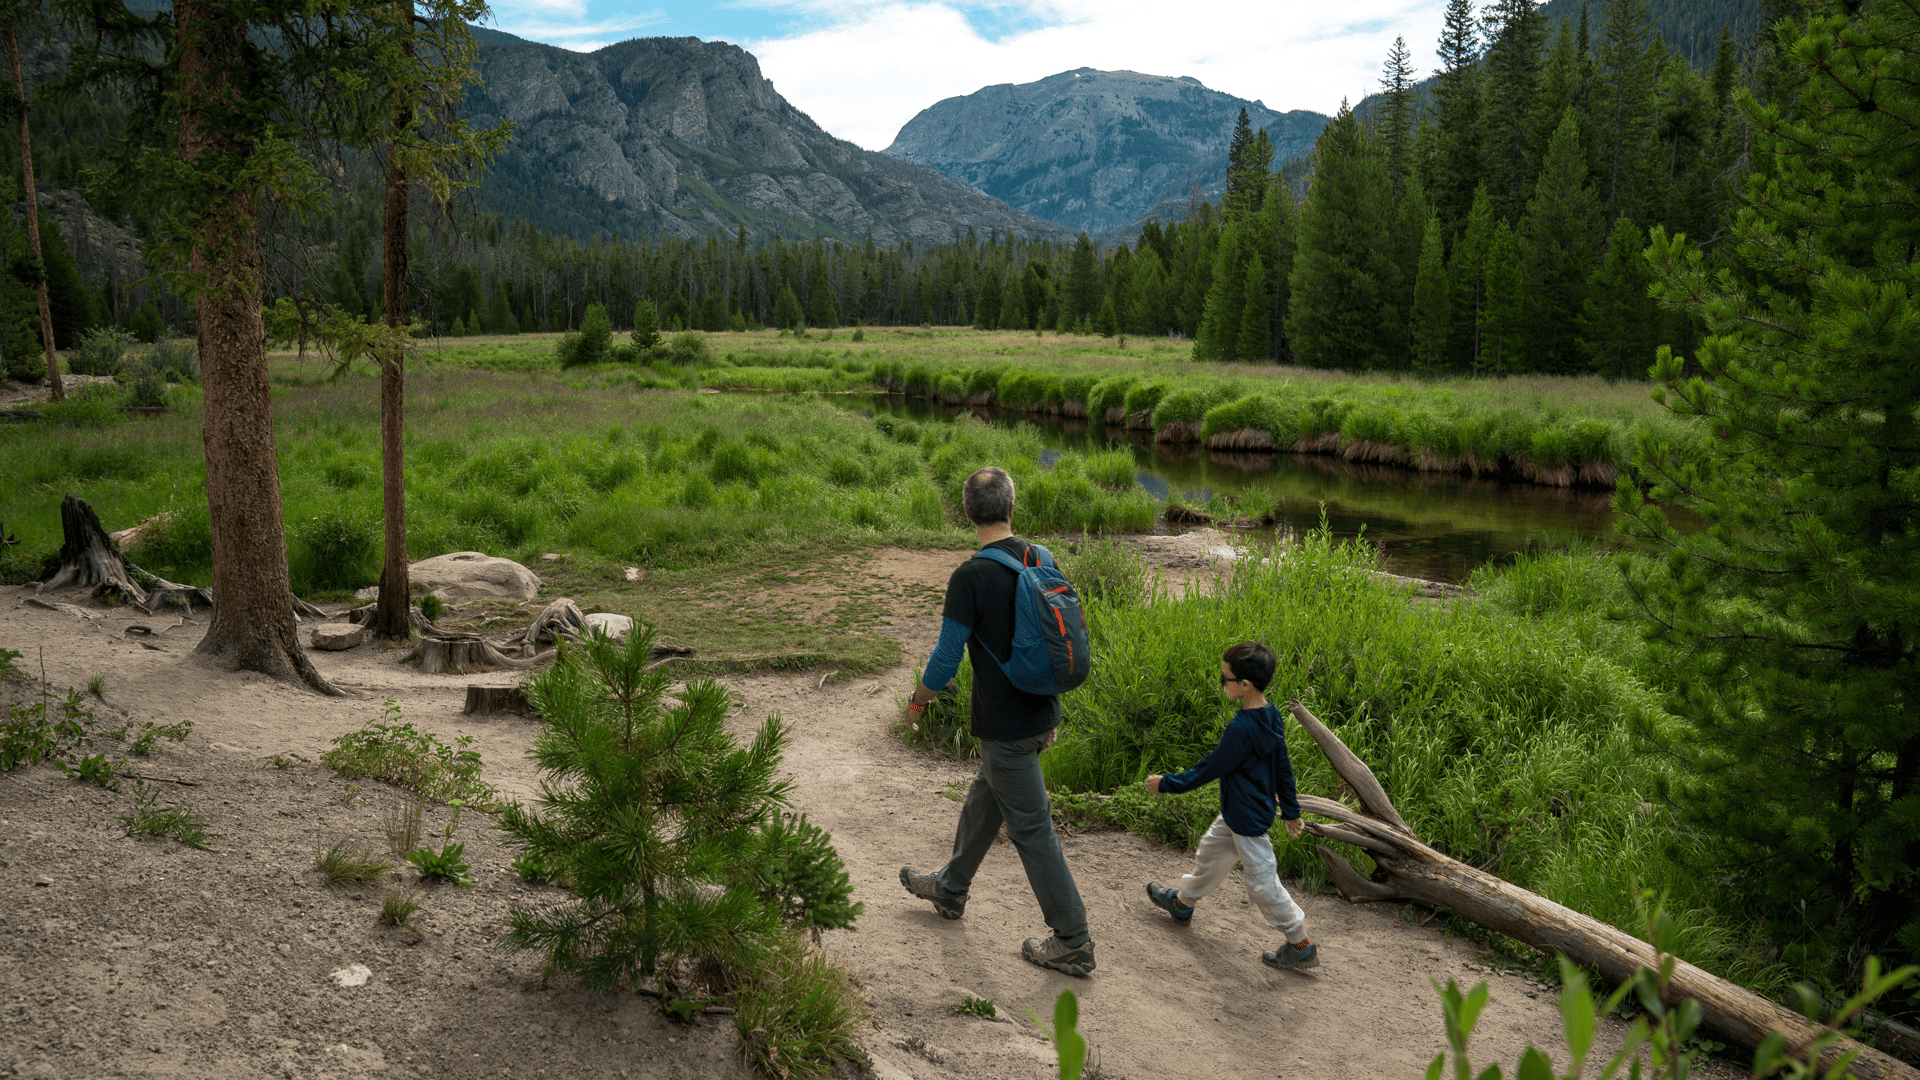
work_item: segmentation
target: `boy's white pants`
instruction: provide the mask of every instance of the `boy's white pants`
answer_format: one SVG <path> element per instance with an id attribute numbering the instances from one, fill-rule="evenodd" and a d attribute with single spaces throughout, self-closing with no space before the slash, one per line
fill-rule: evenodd
<path id="1" fill-rule="evenodd" d="M 1248 894 L 1270 925 L 1281 931 L 1289 943 L 1305 942 L 1304 913 L 1279 880 L 1272 842 L 1268 835 L 1245 836 L 1234 833 L 1221 816 L 1217 816 L 1197 847 L 1194 868 L 1182 880 L 1179 890 L 1180 903 L 1192 907 L 1224 882 L 1236 859 L 1242 864 L 1244 881 Z"/>

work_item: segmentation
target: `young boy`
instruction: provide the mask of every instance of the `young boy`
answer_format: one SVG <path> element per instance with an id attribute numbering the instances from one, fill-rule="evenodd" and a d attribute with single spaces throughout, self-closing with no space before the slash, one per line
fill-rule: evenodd
<path id="1" fill-rule="evenodd" d="M 1152 903 L 1170 913 L 1178 925 L 1188 924 L 1195 904 L 1221 884 L 1236 859 L 1242 864 L 1247 892 L 1269 923 L 1284 934 L 1287 943 L 1261 957 L 1268 965 L 1289 970 L 1318 966 L 1317 947 L 1304 932 L 1304 913 L 1280 882 L 1269 832 L 1277 804 L 1288 835 L 1297 839 L 1304 828 L 1287 750 L 1281 713 L 1263 697 L 1277 665 L 1274 653 L 1261 643 L 1241 642 L 1225 651 L 1219 675 L 1224 695 L 1240 706 L 1214 750 L 1195 767 L 1173 776 L 1150 775 L 1144 783 L 1149 793 L 1179 794 L 1219 779 L 1221 811 L 1197 847 L 1194 867 L 1177 889 L 1149 883 L 1146 890 Z"/>

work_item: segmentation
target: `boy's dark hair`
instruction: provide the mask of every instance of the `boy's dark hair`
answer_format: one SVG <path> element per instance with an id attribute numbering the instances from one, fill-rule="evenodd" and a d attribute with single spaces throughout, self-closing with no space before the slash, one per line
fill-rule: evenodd
<path id="1" fill-rule="evenodd" d="M 1262 643 L 1247 641 L 1235 645 L 1226 650 L 1223 659 L 1235 677 L 1248 682 L 1264 694 L 1277 667 L 1276 655 Z"/>

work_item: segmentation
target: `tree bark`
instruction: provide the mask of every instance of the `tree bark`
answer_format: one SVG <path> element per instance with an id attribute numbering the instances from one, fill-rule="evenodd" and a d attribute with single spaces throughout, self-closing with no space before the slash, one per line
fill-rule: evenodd
<path id="1" fill-rule="evenodd" d="M 341 694 L 314 669 L 300 646 L 293 612 L 266 358 L 256 191 L 243 185 L 219 189 L 211 204 L 199 207 L 191 261 L 197 289 L 195 304 L 204 401 L 203 437 L 212 538 L 213 592 L 220 600 L 198 652 L 229 668 L 257 671 L 278 679 L 297 680 L 322 694 Z M 232 84 L 228 63 L 247 48 L 244 24 L 204 0 L 177 0 L 174 8 L 179 47 L 180 157 L 194 171 L 239 170 L 254 149 L 215 117 L 234 107 L 245 89 Z"/>
<path id="2" fill-rule="evenodd" d="M 380 357 L 383 502 L 385 558 L 371 631 L 378 638 L 403 641 L 411 637 L 410 586 L 404 490 L 404 349 L 396 343 L 390 355 Z M 398 144 L 414 118 L 411 106 L 403 100 L 393 119 L 394 141 L 389 143 L 385 190 L 382 294 L 386 326 L 398 327 L 406 323 L 406 282 L 408 271 L 408 216 L 409 182 Z M 402 49 L 409 58 L 414 53 L 410 38 L 414 9 L 412 0 L 396 0 L 406 28 Z"/>
<path id="3" fill-rule="evenodd" d="M 19 137 L 23 168 L 27 228 L 30 250 L 39 278 L 36 284 L 38 313 L 52 401 L 63 400 L 65 395 L 56 352 L 44 258 L 40 233 L 36 188 L 23 74 L 19 56 L 16 30 L 10 26 L 8 30 L 9 53 L 14 84 L 20 100 Z"/>
<path id="4" fill-rule="evenodd" d="M 1340 855 L 1324 845 L 1317 849 L 1340 894 L 1351 902 L 1403 899 L 1450 909 L 1479 924 L 1598 969 L 1615 982 L 1627 981 L 1639 967 L 1658 968 L 1662 958 L 1647 942 L 1448 857 L 1422 843 L 1405 824 L 1373 772 L 1301 703 L 1290 702 L 1292 714 L 1319 745 L 1330 765 L 1362 801 L 1362 811 L 1329 799 L 1302 794 L 1299 799 L 1303 812 L 1335 820 L 1338 824 L 1307 823 L 1308 832 L 1367 850 L 1385 875 L 1385 881 L 1365 879 Z M 1676 961 L 1669 992 L 1674 999 L 1694 998 L 1701 1004 L 1705 1025 L 1751 1047 L 1776 1030 L 1785 1035 L 1789 1049 L 1803 1046 L 1822 1033 L 1797 1013 L 1682 961 Z M 1847 1051 L 1859 1051 L 1850 1072 L 1861 1080 L 1916 1080 L 1920 1072 L 1890 1056 L 1850 1040 L 1840 1040 L 1822 1056 L 1823 1069 Z"/>
<path id="5" fill-rule="evenodd" d="M 519 687 L 497 687 L 477 685 L 469 685 L 463 715 L 530 715 L 530 705 L 524 690 Z"/>

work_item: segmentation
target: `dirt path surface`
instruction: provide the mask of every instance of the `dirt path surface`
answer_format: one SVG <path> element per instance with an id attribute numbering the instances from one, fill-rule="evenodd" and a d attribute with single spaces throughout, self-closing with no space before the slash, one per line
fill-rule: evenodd
<path id="1" fill-rule="evenodd" d="M 522 673 L 424 677 L 378 646 L 311 655 L 323 673 L 360 696 L 328 700 L 257 677 L 216 671 L 192 658 L 204 619 L 138 639 L 126 627 L 167 623 L 126 610 L 88 609 L 92 619 L 21 606 L 30 589 L 0 590 L 0 642 L 60 689 L 105 677 L 95 729 L 193 721 L 192 736 L 133 762 L 167 805 L 188 804 L 210 822 L 215 852 L 128 838 L 116 818 L 133 807 L 133 782 L 113 793 L 42 766 L 0 773 L 0 1069 L 25 1076 L 336 1077 L 749 1077 L 728 1017 L 673 1023 L 643 997 L 536 988 L 539 961 L 491 947 L 510 902 L 555 900 L 557 889 L 523 884 L 509 869 L 511 854 L 479 814 L 459 822 L 477 887 L 426 890 L 419 937 L 377 924 L 378 892 L 321 885 L 313 854 L 343 840 L 380 850 L 394 791 L 374 782 L 356 791 L 316 763 L 333 738 L 380 718 L 387 697 L 416 728 L 473 739 L 491 781 L 510 797 L 531 797 L 539 779 L 526 760 L 533 720 L 460 715 L 468 683 L 515 684 Z M 1431 978 L 1478 981 L 1474 946 L 1412 922 L 1425 914 L 1395 905 L 1351 906 L 1330 895 L 1299 896 L 1324 963 L 1311 974 L 1269 971 L 1257 955 L 1277 942 L 1234 883 L 1207 901 L 1190 927 L 1176 927 L 1144 898 L 1145 881 L 1176 881 L 1188 856 L 1125 833 L 1067 835 L 1063 843 L 1089 909 L 1099 967 L 1090 979 L 1070 979 L 1020 961 L 1020 940 L 1047 934 L 1012 848 L 999 847 L 982 867 L 964 920 L 945 922 L 897 884 L 900 865 L 939 866 L 949 849 L 969 766 L 904 748 L 887 730 L 913 669 L 904 665 L 870 678 L 817 673 L 729 677 L 743 735 L 774 712 L 790 724 L 794 807 L 831 832 L 866 909 L 855 932 L 830 932 L 823 945 L 862 975 L 875 1020 L 863 1041 L 882 1079 L 1054 1076 L 1050 1048 L 1021 1010 L 1047 1015 L 1062 988 L 1080 994 L 1082 1027 L 1105 1077 L 1417 1077 L 1445 1041 Z M 1560 1047 L 1554 994 L 1497 974 L 1475 1046 L 1483 1061 L 1514 1062 L 1526 1042 Z M 938 629 L 937 600 L 955 553 L 881 551 L 867 569 L 919 599 L 918 613 L 887 626 L 912 658 L 924 658 Z M 1204 571 L 1210 547 L 1160 552 L 1182 574 Z M 997 1001 L 998 1021 L 950 1013 L 966 994 Z M 364 965 L 365 983 L 343 987 L 334 974 Z M 429 836 L 449 823 L 444 809 L 430 813 Z M 1617 1047 L 1623 1026 L 1610 1023 L 1600 1041 Z"/>

